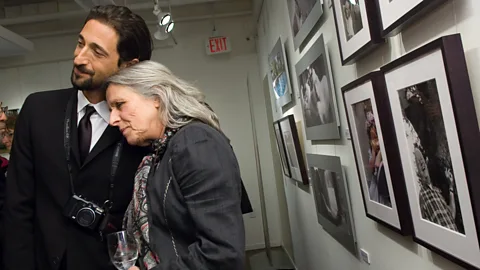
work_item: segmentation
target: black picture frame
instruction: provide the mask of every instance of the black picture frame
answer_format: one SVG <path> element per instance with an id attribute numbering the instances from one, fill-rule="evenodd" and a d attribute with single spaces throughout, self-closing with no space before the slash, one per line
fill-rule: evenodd
<path id="1" fill-rule="evenodd" d="M 390 104 L 397 137 L 412 217 L 414 241 L 424 246 L 446 258 L 468 269 L 480 269 L 478 258 L 480 254 L 479 244 L 480 240 L 478 232 L 480 221 L 480 200 L 477 196 L 480 192 L 480 167 L 478 163 L 480 159 L 480 134 L 464 51 L 460 34 L 456 34 L 441 37 L 401 57 L 382 67 L 381 71 L 384 75 L 387 88 L 387 99 Z M 415 212 L 421 212 L 419 205 L 413 204 L 419 196 L 415 192 L 414 174 L 410 171 L 406 170 L 404 153 L 408 151 L 408 144 L 403 145 L 405 134 L 401 132 L 406 126 L 405 121 L 396 117 L 403 112 L 399 110 L 401 102 L 401 92 L 431 81 L 436 85 L 427 89 L 435 89 L 442 119 L 442 124 L 448 143 L 446 156 L 451 159 L 452 177 L 455 184 L 455 192 L 459 202 L 457 213 L 461 212 L 464 232 L 459 232 L 430 221 Z M 422 96 L 417 93 L 409 96 L 416 99 L 418 104 Z M 436 72 L 440 74 L 432 77 L 429 72 Z M 419 80 L 420 75 L 428 78 L 426 80 Z M 417 80 L 413 85 L 408 85 L 411 80 Z M 429 133 L 429 136 L 439 134 L 437 129 L 435 133 Z M 415 119 L 424 115 L 415 114 Z M 431 102 L 428 98 L 422 102 Z M 442 67 L 436 62 L 443 62 Z M 403 86 L 394 88 L 390 85 Z M 466 222 L 466 215 L 471 222 Z M 424 171 L 430 172 L 428 166 Z M 403 74 L 404 70 L 411 74 Z M 425 61 L 423 65 L 418 64 Z M 453 219 L 457 221 L 456 215 Z M 424 68 L 428 66 L 430 70 Z"/>
<path id="2" fill-rule="evenodd" d="M 286 176 L 290 178 L 293 176 L 291 174 L 289 162 L 287 158 L 287 154 L 284 141 L 282 134 L 280 124 L 277 122 L 273 122 L 275 137 L 278 150 L 280 155 L 280 159 L 283 173 Z"/>
<path id="3" fill-rule="evenodd" d="M 384 43 L 385 41 L 381 34 L 381 30 L 380 17 L 379 17 L 377 1 L 363 0 L 359 0 L 359 13 L 365 12 L 366 18 L 360 17 L 362 23 L 362 27 L 350 40 L 346 37 L 342 6 L 341 2 L 345 1 L 349 3 L 348 0 L 331 0 L 333 4 L 333 11 L 336 28 L 337 37 L 342 65 L 349 65 L 364 57 L 380 45 Z M 347 53 L 350 49 L 347 47 L 349 42 L 353 48 L 352 53 Z"/>
<path id="4" fill-rule="evenodd" d="M 291 176 L 290 178 L 300 182 L 305 185 L 309 184 L 307 171 L 306 169 L 304 156 L 302 150 L 294 116 L 292 115 L 288 115 L 274 122 L 274 126 L 277 122 L 278 123 L 282 137 L 283 148 L 285 149 L 287 161 L 289 165 Z"/>
<path id="5" fill-rule="evenodd" d="M 412 225 L 411 216 L 405 184 L 394 127 L 392 121 L 390 107 L 388 102 L 380 102 L 388 99 L 385 81 L 382 71 L 374 71 L 359 78 L 341 88 L 349 128 L 351 135 L 353 149 L 356 163 L 358 178 L 360 182 L 364 206 L 367 217 L 400 234 L 406 236 L 412 234 Z M 369 186 L 366 178 L 367 172 L 361 170 L 366 162 L 362 162 L 361 150 L 359 139 L 356 122 L 353 109 L 352 107 L 367 100 L 372 103 L 372 109 L 374 120 L 372 124 L 380 127 L 378 142 L 383 158 L 382 164 L 385 175 L 385 180 L 389 182 L 388 189 L 390 196 L 391 205 L 388 207 L 372 200 L 369 194 Z M 355 92 L 361 92 L 354 96 Z M 381 214 L 386 212 L 386 216 Z M 362 132 L 366 131 L 363 127 Z"/>
<path id="6" fill-rule="evenodd" d="M 400 0 L 376 0 L 378 5 L 378 12 L 380 16 L 381 33 L 382 37 L 391 37 L 396 35 L 416 21 L 427 13 L 431 12 L 437 7 L 446 2 L 448 0 L 423 0 L 416 4 L 412 4 L 406 11 L 402 13 L 391 23 L 386 26 L 387 17 L 390 17 L 385 13 L 386 8 L 383 6 L 393 3 Z M 410 5 L 402 1 L 404 5 Z M 393 7 L 392 9 L 397 9 L 399 8 Z"/>

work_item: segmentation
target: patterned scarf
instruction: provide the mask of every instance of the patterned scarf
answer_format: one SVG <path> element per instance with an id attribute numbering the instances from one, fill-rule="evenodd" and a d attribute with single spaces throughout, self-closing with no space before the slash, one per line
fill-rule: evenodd
<path id="1" fill-rule="evenodd" d="M 128 207 L 125 215 L 123 227 L 125 229 L 133 234 L 137 242 L 139 251 L 139 257 L 143 263 L 144 269 L 151 269 L 159 263 L 159 258 L 149 246 L 149 233 L 147 195 L 146 186 L 147 188 L 147 181 L 151 168 L 156 166 L 162 158 L 167 148 L 168 142 L 178 130 L 166 128 L 165 132 L 162 138 L 154 141 L 152 144 L 153 153 L 146 155 L 140 164 L 135 176 L 134 183 L 134 190 L 133 197 Z"/>

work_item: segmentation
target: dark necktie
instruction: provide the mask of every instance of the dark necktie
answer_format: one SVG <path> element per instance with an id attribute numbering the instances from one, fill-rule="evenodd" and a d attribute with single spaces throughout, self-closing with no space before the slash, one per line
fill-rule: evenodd
<path id="1" fill-rule="evenodd" d="M 85 107 L 85 114 L 81 120 L 80 121 L 78 128 L 79 147 L 80 153 L 81 164 L 83 164 L 85 160 L 89 153 L 92 135 L 92 128 L 90 120 L 91 115 L 95 112 L 95 108 L 89 105 Z"/>

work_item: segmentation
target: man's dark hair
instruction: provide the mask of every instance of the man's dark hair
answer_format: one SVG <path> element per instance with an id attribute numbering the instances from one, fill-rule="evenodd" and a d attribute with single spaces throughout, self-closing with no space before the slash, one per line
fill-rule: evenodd
<path id="1" fill-rule="evenodd" d="M 150 60 L 151 57 L 153 44 L 150 32 L 144 20 L 138 15 L 134 13 L 128 8 L 123 6 L 109 5 L 104 5 L 102 6 L 97 6 L 92 8 L 85 21 L 85 25 L 89 20 L 96 20 L 113 28 L 119 36 L 119 40 L 117 46 L 117 50 L 119 54 L 119 64 L 130 61 L 136 58 L 140 61 L 146 60 Z"/>

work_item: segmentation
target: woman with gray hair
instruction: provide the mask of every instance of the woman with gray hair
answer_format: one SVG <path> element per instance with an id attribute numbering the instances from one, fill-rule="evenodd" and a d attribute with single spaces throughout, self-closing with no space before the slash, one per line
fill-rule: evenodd
<path id="1" fill-rule="evenodd" d="M 133 234 L 139 246 L 139 266 L 143 269 L 165 270 L 170 269 L 219 269 L 240 270 L 244 268 L 245 233 L 241 209 L 241 181 L 238 163 L 227 137 L 221 132 L 215 113 L 204 105 L 204 95 L 193 86 L 177 77 L 163 65 L 152 61 L 144 61 L 119 72 L 108 80 L 107 101 L 111 109 L 110 124 L 119 128 L 129 144 L 141 146 L 152 146 L 152 151 L 142 161 L 135 177 L 133 198 L 125 215 L 124 228 Z"/>

